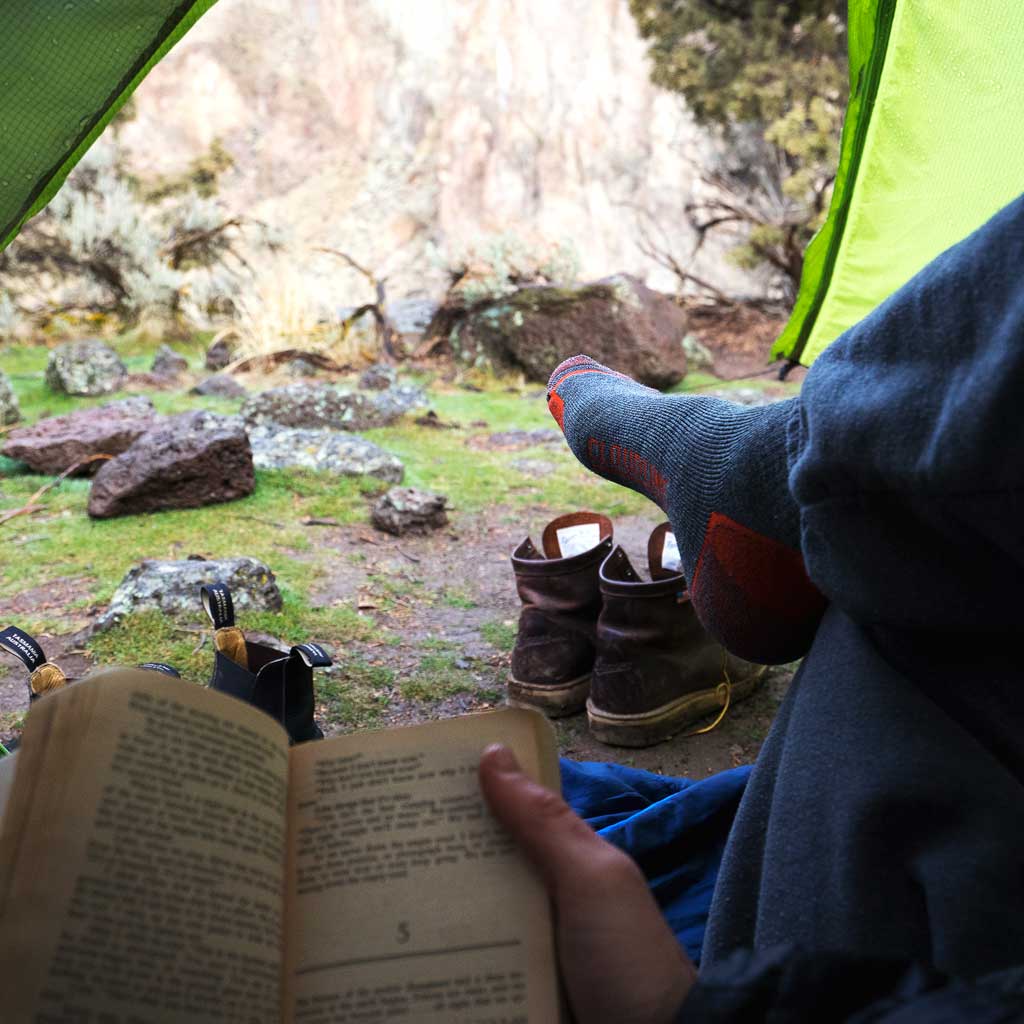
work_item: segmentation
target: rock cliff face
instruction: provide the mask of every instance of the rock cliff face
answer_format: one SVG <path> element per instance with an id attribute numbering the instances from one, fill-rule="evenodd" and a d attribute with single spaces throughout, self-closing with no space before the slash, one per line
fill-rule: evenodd
<path id="1" fill-rule="evenodd" d="M 677 255 L 689 253 L 683 209 L 710 146 L 677 99 L 650 85 L 646 57 L 625 0 L 221 0 L 141 87 L 137 95 L 138 117 L 122 131 L 137 170 L 145 174 L 177 172 L 218 138 L 233 156 L 236 166 L 222 181 L 225 202 L 279 227 L 298 247 L 333 246 L 391 275 L 391 294 L 411 293 L 442 281 L 436 250 L 449 254 L 484 236 L 511 232 L 531 246 L 570 240 L 580 254 L 583 279 L 625 269 L 664 287 L 674 281 L 638 250 L 638 215 L 645 214 L 673 231 Z M 745 291 L 743 279 L 710 248 L 696 270 Z"/>

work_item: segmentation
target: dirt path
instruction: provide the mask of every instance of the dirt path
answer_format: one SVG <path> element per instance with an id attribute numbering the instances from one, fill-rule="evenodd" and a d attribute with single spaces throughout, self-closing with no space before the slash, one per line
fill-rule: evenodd
<path id="1" fill-rule="evenodd" d="M 446 650 L 456 668 L 472 677 L 473 691 L 428 704 L 417 701 L 392 700 L 384 719 L 389 724 L 400 724 L 501 703 L 508 666 L 508 649 L 520 611 L 508 555 L 528 532 L 537 540 L 552 511 L 539 508 L 527 521 L 498 508 L 481 517 L 456 519 L 452 529 L 427 537 L 398 540 L 364 529 L 325 529 L 317 558 L 328 548 L 332 556 L 323 559 L 324 577 L 313 595 L 319 602 L 360 601 L 380 625 L 401 638 L 398 644 L 357 644 L 368 663 L 391 670 L 398 678 L 413 673 L 429 651 Z M 609 748 L 590 737 L 584 714 L 555 722 L 563 754 L 579 760 L 615 761 L 668 774 L 701 777 L 754 760 L 792 675 L 787 669 L 773 669 L 753 698 L 732 708 L 718 728 L 704 735 L 681 737 L 643 751 Z M 624 546 L 635 565 L 645 567 L 647 538 L 658 520 L 630 516 L 616 521 L 616 540 Z M 386 577 L 392 597 L 379 597 L 369 579 Z M 386 610 L 366 608 L 378 599 L 390 606 Z"/>

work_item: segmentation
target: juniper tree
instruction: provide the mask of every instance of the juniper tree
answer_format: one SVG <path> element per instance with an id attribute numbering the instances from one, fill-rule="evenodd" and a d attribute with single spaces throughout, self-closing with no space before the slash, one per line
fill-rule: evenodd
<path id="1" fill-rule="evenodd" d="M 721 142 L 721 158 L 706 176 L 706 195 L 690 204 L 687 210 L 701 242 L 710 231 L 733 231 L 738 238 L 731 257 L 747 269 L 770 267 L 790 296 L 799 282 L 803 249 L 825 216 L 837 165 L 841 127 L 847 94 L 846 4 L 841 0 L 630 0 L 630 7 L 652 61 L 652 80 L 659 86 L 681 94 L 698 122 L 713 131 Z"/>

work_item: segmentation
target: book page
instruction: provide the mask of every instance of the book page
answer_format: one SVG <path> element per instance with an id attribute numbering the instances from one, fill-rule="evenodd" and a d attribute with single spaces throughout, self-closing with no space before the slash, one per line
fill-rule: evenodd
<path id="1" fill-rule="evenodd" d="M 242 1022 L 280 1022 L 288 737 L 272 719 L 238 701 L 182 681 L 132 669 L 102 672 L 36 703 L 29 714 L 8 809 L 0 827 L 0 963 L 5 964 L 1 1016 L 10 1021 L 75 1021 L 125 1024 Z"/>
<path id="2" fill-rule="evenodd" d="M 550 905 L 540 880 L 487 809 L 479 788 L 477 771 L 480 754 L 487 744 L 501 741 L 515 750 L 526 772 L 557 789 L 557 759 L 551 727 L 535 712 L 511 709 L 396 730 L 351 735 L 292 749 L 289 795 L 289 850 L 286 1020 L 292 1024 L 362 1024 L 398 1020 L 429 1024 L 554 1024 L 560 1017 Z"/>

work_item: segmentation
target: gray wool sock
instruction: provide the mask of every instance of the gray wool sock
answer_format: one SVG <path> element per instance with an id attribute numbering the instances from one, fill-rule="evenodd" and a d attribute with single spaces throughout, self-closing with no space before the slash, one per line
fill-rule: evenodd
<path id="1" fill-rule="evenodd" d="M 806 651 L 826 603 L 806 575 L 799 547 L 799 513 L 788 487 L 787 433 L 798 427 L 798 398 L 752 409 L 707 396 L 663 395 L 582 355 L 565 361 L 554 371 L 548 386 L 548 405 L 575 455 L 585 466 L 609 480 L 628 486 L 654 500 L 670 519 L 695 608 L 705 628 L 732 652 L 749 660 L 772 663 L 794 660 Z"/>

